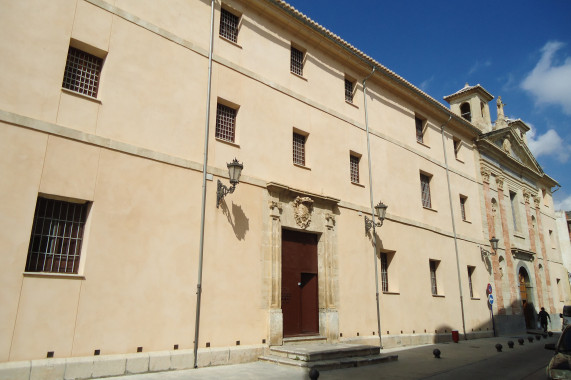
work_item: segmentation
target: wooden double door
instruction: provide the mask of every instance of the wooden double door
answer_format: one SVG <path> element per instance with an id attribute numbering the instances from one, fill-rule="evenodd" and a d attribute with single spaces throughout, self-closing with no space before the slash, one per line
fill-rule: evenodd
<path id="1" fill-rule="evenodd" d="M 319 315 L 318 302 L 318 269 L 317 250 L 318 236 L 314 234 L 288 230 L 282 230 L 282 297 L 283 331 L 284 337 L 290 337 L 306 335 L 319 335 L 319 326 L 318 319 Z"/>

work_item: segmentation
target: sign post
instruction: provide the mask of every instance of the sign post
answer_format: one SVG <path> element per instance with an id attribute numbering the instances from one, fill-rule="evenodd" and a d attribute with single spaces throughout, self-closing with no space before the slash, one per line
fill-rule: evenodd
<path id="1" fill-rule="evenodd" d="M 486 292 L 488 300 L 489 307 L 490 309 L 492 322 L 493 330 L 494 337 L 496 337 L 496 332 L 494 319 L 493 314 L 493 308 L 494 298 L 492 294 L 492 288 L 491 284 L 488 284 L 486 290 Z"/>

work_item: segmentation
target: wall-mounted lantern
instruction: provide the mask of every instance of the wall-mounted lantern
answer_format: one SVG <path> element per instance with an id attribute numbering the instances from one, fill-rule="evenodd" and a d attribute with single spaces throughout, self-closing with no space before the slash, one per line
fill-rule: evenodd
<path id="1" fill-rule="evenodd" d="M 235 158 L 232 162 L 227 164 L 229 172 L 229 179 L 232 186 L 228 188 L 228 187 L 223 184 L 219 179 L 217 185 L 217 209 L 225 196 L 230 193 L 233 193 L 239 181 L 242 169 L 243 169 L 243 164 L 241 163 Z"/>
<path id="2" fill-rule="evenodd" d="M 386 214 L 386 209 L 389 207 L 380 201 L 379 200 L 379 204 L 378 204 L 374 207 L 376 215 L 379 220 L 379 222 L 375 223 L 376 228 L 377 227 L 381 227 L 383 224 Z M 374 222 L 373 223 L 374 218 L 370 219 L 366 216 L 365 217 L 365 230 L 367 234 L 372 227 Z"/>

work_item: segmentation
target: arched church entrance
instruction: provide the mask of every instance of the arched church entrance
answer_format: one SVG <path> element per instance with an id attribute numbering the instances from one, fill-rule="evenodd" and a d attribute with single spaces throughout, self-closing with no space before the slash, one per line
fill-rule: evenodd
<path id="1" fill-rule="evenodd" d="M 522 307 L 526 325 L 528 329 L 536 328 L 535 323 L 535 310 L 533 302 L 532 288 L 529 276 L 525 268 L 521 267 L 518 274 L 519 280 L 520 294 L 522 302 Z"/>

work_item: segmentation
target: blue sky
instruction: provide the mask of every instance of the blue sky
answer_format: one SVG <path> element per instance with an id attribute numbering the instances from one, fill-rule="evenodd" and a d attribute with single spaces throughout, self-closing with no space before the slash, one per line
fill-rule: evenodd
<path id="1" fill-rule="evenodd" d="M 506 116 L 513 119 L 520 118 L 533 129 L 528 134 L 528 145 L 545 172 L 559 182 L 562 187 L 554 193 L 556 209 L 571 210 L 571 0 L 543 0 L 459 2 L 406 0 L 393 1 L 364 0 L 352 2 L 336 0 L 286 0 L 294 7 L 438 100 L 445 104 L 442 98 L 459 90 L 467 82 L 471 85 L 480 84 L 493 95 L 502 97 Z M 490 103 L 492 121 L 496 119 L 495 100 Z"/>

